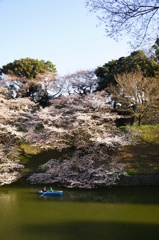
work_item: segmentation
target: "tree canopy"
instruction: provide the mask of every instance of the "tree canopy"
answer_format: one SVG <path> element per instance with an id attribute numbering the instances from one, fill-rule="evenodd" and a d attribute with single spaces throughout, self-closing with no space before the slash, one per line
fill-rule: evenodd
<path id="1" fill-rule="evenodd" d="M 67 93 L 70 94 L 71 92 L 77 94 L 84 95 L 88 95 L 86 94 L 91 93 L 96 89 L 97 83 L 97 79 L 95 75 L 94 70 L 80 70 L 72 74 L 69 74 L 65 76 L 64 77 L 65 82 L 68 84 L 69 88 L 67 86 Z"/>
<path id="2" fill-rule="evenodd" d="M 155 43 L 152 47 L 154 51 L 155 51 L 153 55 L 153 59 L 159 63 L 159 39 L 158 37 Z"/>
<path id="3" fill-rule="evenodd" d="M 121 36 L 130 35 L 133 43 L 137 47 L 148 41 L 156 39 L 158 34 L 159 10 L 159 0 L 150 0 L 152 1 L 146 0 L 86 0 L 86 5 L 90 10 L 92 12 L 97 12 L 97 16 L 100 22 L 104 23 L 105 27 L 105 31 L 108 36 L 116 39 Z"/>
<path id="4" fill-rule="evenodd" d="M 3 66 L 0 70 L 0 75 L 4 74 L 3 78 L 4 80 L 4 84 L 2 85 L 5 85 L 7 98 L 24 97 L 30 97 L 34 102 L 38 102 L 44 106 L 48 104 L 49 100 L 49 96 L 48 92 L 49 88 L 53 85 L 55 85 L 55 80 L 56 69 L 54 64 L 50 61 L 39 60 L 30 58 L 23 58 L 19 60 L 15 60 L 13 63 L 9 63 Z M 5 84 L 5 79 L 7 80 L 7 84 Z"/>
<path id="5" fill-rule="evenodd" d="M 98 83 L 98 90 L 101 90 L 109 86 L 109 84 L 116 84 L 116 82 L 115 75 L 119 74 L 132 72 L 136 71 L 140 71 L 142 72 L 144 76 L 151 77 L 155 77 L 159 76 L 159 65 L 157 62 L 150 59 L 145 55 L 143 51 L 139 50 L 140 51 L 135 51 L 131 53 L 128 57 L 122 57 L 117 60 L 113 60 L 106 63 L 101 67 L 98 67 L 95 71 L 96 74 L 99 80 Z"/>
<path id="6" fill-rule="evenodd" d="M 48 61 L 40 60 L 29 58 L 23 58 L 19 60 L 15 60 L 14 62 L 4 65 L 0 70 L 0 74 L 7 74 L 14 75 L 21 78 L 34 79 L 38 73 L 51 72 L 52 72 L 56 73 L 56 69 L 54 64 L 52 62 Z"/>
<path id="7" fill-rule="evenodd" d="M 152 110 L 158 108 L 158 95 L 159 85 L 156 79 L 145 77 L 144 77 L 142 72 L 133 72 L 129 73 L 117 74 L 115 77 L 116 81 L 118 84 L 117 86 L 113 86 L 111 87 L 111 91 L 113 94 L 113 98 L 116 103 L 120 104 L 122 110 L 127 110 L 125 111 L 132 113 L 130 114 L 136 118 L 137 118 L 139 126 L 141 125 L 141 121 L 149 110 L 152 115 Z"/>

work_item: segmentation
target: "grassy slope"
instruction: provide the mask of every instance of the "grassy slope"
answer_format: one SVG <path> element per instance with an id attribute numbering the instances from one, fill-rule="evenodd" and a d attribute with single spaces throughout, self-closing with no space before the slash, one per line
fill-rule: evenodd
<path id="1" fill-rule="evenodd" d="M 152 174 L 159 173 L 159 125 L 144 125 L 140 127 L 132 126 L 134 127 L 121 127 L 122 131 L 128 132 L 135 141 L 132 145 L 128 145 L 121 148 L 116 151 L 116 161 L 125 164 L 125 169 L 128 174 Z M 32 172 L 37 172 L 40 165 L 43 164 L 52 158 L 58 158 L 69 151 L 69 149 L 65 149 L 61 152 L 52 149 L 48 150 L 42 149 L 38 149 L 37 147 L 33 147 L 27 144 L 21 144 L 20 158 L 20 162 L 25 165 L 24 174 L 28 174 Z M 136 138 L 139 140 L 136 142 Z"/>
<path id="2" fill-rule="evenodd" d="M 33 172 L 37 172 L 39 171 L 38 167 L 46 162 L 51 159 L 56 159 L 60 157 L 64 154 L 72 150 L 68 149 L 63 149 L 61 152 L 57 150 L 53 149 L 42 149 L 37 147 L 31 146 L 30 145 L 26 143 L 22 143 L 20 147 L 21 149 L 19 153 L 19 157 L 20 163 L 24 165 L 26 167 L 21 171 L 23 171 L 23 175 L 26 176 L 31 173 Z"/>
<path id="3" fill-rule="evenodd" d="M 122 130 L 130 133 L 132 138 L 138 138 L 138 140 L 135 144 L 135 140 L 132 145 L 126 146 L 125 146 L 119 150 L 116 154 L 116 158 L 117 162 L 121 162 L 125 164 L 125 170 L 126 170 L 128 174 L 154 174 L 159 173 L 159 125 L 144 125 L 140 127 L 123 127 L 121 128 Z"/>

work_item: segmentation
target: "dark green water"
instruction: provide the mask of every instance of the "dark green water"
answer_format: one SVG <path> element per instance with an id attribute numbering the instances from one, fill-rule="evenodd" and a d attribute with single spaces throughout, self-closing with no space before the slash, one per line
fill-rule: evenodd
<path id="1" fill-rule="evenodd" d="M 37 193 L 40 188 L 27 186 L 26 187 L 16 186 L 10 187 L 0 187 L 0 240 L 33 240 L 53 239 L 56 240 L 99 240 L 154 240 L 159 240 L 159 187 L 137 187 L 117 188 L 119 187 L 97 190 L 70 190 L 64 189 L 63 197 L 50 198 L 40 197 Z"/>

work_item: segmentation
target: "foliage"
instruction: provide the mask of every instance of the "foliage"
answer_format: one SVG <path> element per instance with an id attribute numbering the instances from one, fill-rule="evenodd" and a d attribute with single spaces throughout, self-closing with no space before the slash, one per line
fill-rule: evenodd
<path id="1" fill-rule="evenodd" d="M 57 158 L 64 154 L 65 150 L 64 148 L 62 151 L 60 151 L 52 149 L 48 149 L 42 148 L 35 146 L 29 144 L 24 142 L 20 145 L 20 149 L 19 154 L 20 163 L 25 165 L 25 169 L 23 171 L 28 174 L 29 173 L 35 171 L 37 172 L 39 166 L 54 157 Z"/>
<path id="2" fill-rule="evenodd" d="M 159 63 L 159 39 L 158 37 L 155 43 L 152 47 L 155 51 L 154 56 L 153 54 L 153 59 Z"/>
<path id="3" fill-rule="evenodd" d="M 29 84 L 29 95 L 30 95 L 32 100 L 35 102 L 37 102 L 40 97 L 42 90 L 42 85 L 38 83 L 34 82 L 36 81 L 31 81 Z"/>
<path id="4" fill-rule="evenodd" d="M 2 135 L 3 134 L 5 142 L 4 141 L 5 146 L 1 145 L 0 149 L 6 147 L 6 150 L 3 156 L 6 157 L 11 148 L 8 143 L 8 139 L 17 139 L 19 143 L 26 142 L 30 144 L 22 144 L 20 152 L 18 156 L 21 162 L 25 164 L 25 174 L 32 171 L 36 172 L 39 171 L 38 166 L 47 162 L 47 160 L 56 159 L 63 152 L 57 151 L 66 148 L 69 152 L 72 145 L 76 147 L 71 150 L 75 151 L 71 158 L 65 159 L 64 155 L 59 162 L 53 161 L 56 165 L 53 171 L 60 169 L 60 167 L 63 171 L 60 178 L 61 181 L 66 180 L 63 177 L 63 172 L 68 179 L 69 170 L 73 170 L 73 176 L 77 176 L 74 173 L 83 171 L 86 176 L 95 176 L 95 182 L 98 175 L 100 181 L 105 176 L 106 176 L 109 182 L 114 179 L 114 172 L 119 166 L 117 161 L 112 162 L 114 155 L 114 151 L 120 152 L 121 163 L 128 160 L 128 158 L 132 153 L 132 157 L 131 161 L 135 164 L 137 156 L 140 161 L 141 155 L 141 146 L 144 153 L 147 148 L 140 145 L 138 148 L 138 156 L 133 154 L 136 153 L 136 146 L 130 152 L 128 151 L 131 148 L 129 135 L 122 132 L 116 126 L 116 121 L 120 116 L 108 105 L 108 101 L 105 90 L 82 96 L 76 95 L 67 96 L 55 99 L 49 107 L 44 109 L 42 108 L 32 114 L 32 109 L 36 105 L 27 98 L 12 100 L 0 99 L 1 119 L 0 123 L 1 141 L 3 140 Z M 124 160 L 121 156 L 126 153 L 123 150 L 123 146 L 127 147 L 129 145 L 130 148 L 126 150 L 128 154 L 126 154 Z M 15 104 L 20 107 L 21 111 L 14 110 L 10 110 Z M 149 153 L 152 154 L 152 160 L 155 157 L 149 147 L 147 154 L 150 157 Z M 155 149 L 156 158 L 158 161 L 158 145 Z M 60 106 L 65 106 L 65 108 L 56 109 L 57 104 Z M 23 107 L 28 106 L 28 111 L 22 111 Z M 60 166 L 69 166 L 68 171 Z M 85 184 L 84 178 L 78 182 Z M 26 129 L 23 133 L 19 128 Z M 51 150 L 42 151 L 43 148 Z M 102 168 L 104 164 L 107 168 Z M 135 143 L 134 138 L 133 140 L 133 146 Z M 10 156 L 14 156 L 11 152 Z M 147 173 L 149 170 L 147 167 Z M 89 181 L 92 183 L 92 179 Z M 66 163 L 66 165 L 61 164 Z"/>
<path id="5" fill-rule="evenodd" d="M 158 12 L 159 8 L 159 3 L 155 0 L 147 1 L 149 0 L 124 0 L 126 1 L 120 0 L 86 0 L 86 5 L 90 10 L 92 12 L 98 12 L 98 18 L 100 22 L 104 23 L 107 36 L 117 39 L 122 36 L 129 35 L 131 36 L 131 43 L 137 47 L 148 42 L 149 43 L 151 39 L 155 40 L 158 33 L 158 26 L 159 16 Z"/>
<path id="6" fill-rule="evenodd" d="M 39 124 L 35 126 L 35 131 L 40 131 L 44 129 L 44 125 L 43 124 Z"/>
<path id="7" fill-rule="evenodd" d="M 52 72 L 56 73 L 56 69 L 54 64 L 49 61 L 40 60 L 29 58 L 23 58 L 19 60 L 15 60 L 13 63 L 9 63 L 3 66 L 0 70 L 0 74 L 8 74 L 16 76 L 21 78 L 34 79 L 38 73 L 43 73 L 47 71 L 48 72 Z"/>
<path id="8" fill-rule="evenodd" d="M 159 88 L 159 84 L 157 80 L 152 78 L 144 77 L 142 72 L 133 72 L 131 73 L 127 73 L 115 75 L 115 79 L 118 84 L 117 86 L 111 86 L 111 91 L 113 94 L 113 98 L 116 102 L 120 104 L 122 109 L 123 108 L 127 110 L 125 111 L 130 111 L 131 114 L 138 119 L 138 123 L 140 127 L 142 119 L 146 114 L 149 109 L 153 108 L 157 104 L 159 97 L 158 92 Z"/>
<path id="9" fill-rule="evenodd" d="M 27 130 L 21 126 L 18 126 L 17 131 L 23 132 L 27 132 Z"/>
<path id="10" fill-rule="evenodd" d="M 157 77 L 159 74 L 159 64 L 155 61 L 151 60 L 145 55 L 143 51 L 139 50 L 131 53 L 130 56 L 126 57 L 122 57 L 117 60 L 113 60 L 106 63 L 101 67 L 98 67 L 95 71 L 96 74 L 99 80 L 98 83 L 98 90 L 101 90 L 109 86 L 110 82 L 112 84 L 116 84 L 115 75 L 120 74 L 137 71 L 141 71 L 142 72 L 144 76 L 151 77 Z"/>
<path id="11" fill-rule="evenodd" d="M 4 81 L 3 79 L 3 84 L 6 89 L 6 93 L 8 100 L 9 98 L 22 97 L 30 97 L 32 101 L 38 103 L 44 107 L 48 105 L 49 105 L 49 100 L 50 98 L 48 90 L 54 88 L 54 95 L 58 94 L 61 89 L 58 88 L 55 83 L 55 78 L 56 70 L 55 65 L 48 61 L 45 62 L 44 60 L 39 61 L 36 59 L 25 58 L 25 59 L 16 60 L 12 63 L 5 65 L 0 71 L 2 73 L 6 75 L 3 75 Z"/>

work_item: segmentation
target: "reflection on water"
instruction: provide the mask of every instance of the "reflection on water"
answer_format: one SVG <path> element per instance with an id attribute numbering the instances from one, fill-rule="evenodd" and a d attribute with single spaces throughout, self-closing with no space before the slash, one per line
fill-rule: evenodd
<path id="1" fill-rule="evenodd" d="M 13 187 L 4 187 L 0 188 L 0 217 L 4 220 L 0 222 L 0 240 L 8 240 L 13 239 L 17 240 L 44 239 L 67 240 L 90 239 L 111 240 L 139 240 L 158 240 L 159 238 L 159 187 L 143 187 L 121 188 L 116 187 L 94 190 L 73 190 L 63 189 L 63 197 L 40 197 L 38 194 L 39 188 L 35 187 Z"/>
<path id="2" fill-rule="evenodd" d="M 112 203 L 117 204 L 115 203 L 120 203 L 149 204 L 159 204 L 159 187 L 115 187 L 111 188 L 104 188 L 92 190 L 83 190 L 79 189 L 73 190 L 64 189 L 64 193 L 63 195 L 60 199 L 64 201 L 83 202 L 89 202 Z M 50 197 L 42 196 L 47 200 L 56 200 L 59 198 L 54 197 Z"/>
<path id="3" fill-rule="evenodd" d="M 11 193 L 10 195 L 9 191 L 4 191 L 6 192 L 1 192 L 0 195 L 0 201 L 1 201 L 5 202 L 3 203 L 9 205 L 14 202 L 16 201 L 16 194 L 15 193 Z"/>

